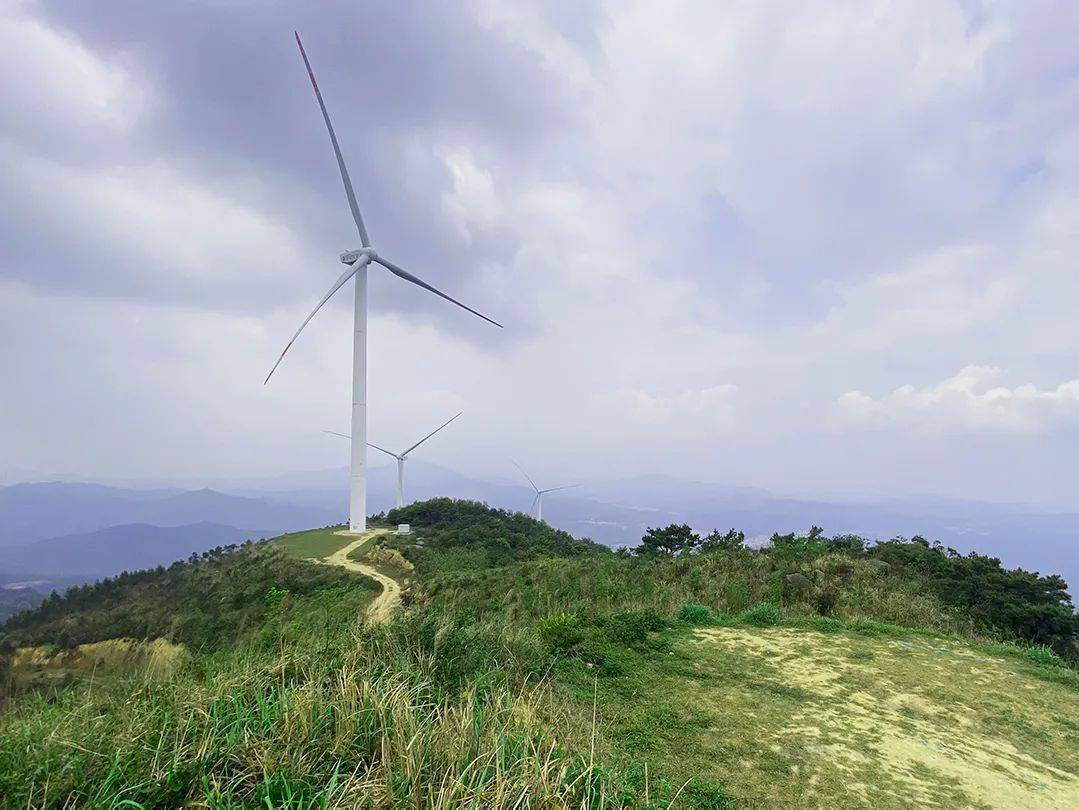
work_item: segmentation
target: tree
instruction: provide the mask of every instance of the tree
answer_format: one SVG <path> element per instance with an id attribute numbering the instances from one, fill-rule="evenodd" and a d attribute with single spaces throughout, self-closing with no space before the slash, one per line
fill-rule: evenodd
<path id="1" fill-rule="evenodd" d="M 671 556 L 682 553 L 687 553 L 700 544 L 701 538 L 687 525 L 671 524 L 664 528 L 648 528 L 642 539 L 642 544 L 634 551 L 640 556 L 651 556 L 662 555 Z"/>
<path id="2" fill-rule="evenodd" d="M 700 553 L 710 553 L 735 551 L 745 547 L 745 533 L 732 529 L 724 534 L 715 529 L 701 541 L 698 549 Z"/>

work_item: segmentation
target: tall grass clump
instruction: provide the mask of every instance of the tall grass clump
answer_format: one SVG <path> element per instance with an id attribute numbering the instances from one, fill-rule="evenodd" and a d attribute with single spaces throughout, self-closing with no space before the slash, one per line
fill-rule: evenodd
<path id="1" fill-rule="evenodd" d="M 587 755 L 587 730 L 558 708 L 543 675 L 549 663 L 534 641 L 507 629 L 473 625 L 446 615 L 406 615 L 383 627 L 345 627 L 327 634 L 314 617 L 298 616 L 283 624 L 276 648 L 262 639 L 208 656 L 198 656 L 170 681 L 124 680 L 66 690 L 48 698 L 28 696 L 0 719 L 0 792 L 9 806 L 207 806 L 510 807 L 526 802 L 547 806 L 620 806 L 626 789 Z"/>
<path id="2" fill-rule="evenodd" d="M 812 584 L 802 599 L 784 598 L 780 584 L 790 562 L 766 552 L 744 550 L 731 553 L 677 557 L 593 556 L 586 558 L 550 558 L 509 566 L 432 575 L 421 582 L 417 593 L 422 603 L 445 605 L 480 617 L 491 616 L 531 622 L 562 613 L 584 615 L 600 615 L 631 610 L 648 610 L 665 616 L 680 615 L 683 605 L 700 605 L 716 615 L 736 615 L 763 603 L 781 604 L 784 615 L 810 617 L 824 614 L 843 621 L 863 619 L 931 629 L 952 634 L 974 635 L 974 624 L 921 589 L 916 581 L 896 578 L 881 579 L 879 569 L 867 561 L 836 554 L 799 562 L 799 570 Z"/>

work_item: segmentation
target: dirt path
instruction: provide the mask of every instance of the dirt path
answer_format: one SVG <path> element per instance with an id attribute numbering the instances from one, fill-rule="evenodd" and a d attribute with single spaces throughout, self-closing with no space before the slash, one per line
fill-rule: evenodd
<path id="1" fill-rule="evenodd" d="M 388 620 L 401 604 L 401 588 L 399 583 L 367 564 L 349 559 L 349 554 L 371 541 L 379 535 L 389 533 L 391 529 L 375 529 L 365 533 L 352 542 L 322 560 L 326 564 L 337 565 L 375 580 L 381 584 L 383 590 L 369 606 L 367 610 L 367 618 L 373 622 L 378 623 Z M 342 531 L 336 534 L 351 536 L 350 533 Z"/>

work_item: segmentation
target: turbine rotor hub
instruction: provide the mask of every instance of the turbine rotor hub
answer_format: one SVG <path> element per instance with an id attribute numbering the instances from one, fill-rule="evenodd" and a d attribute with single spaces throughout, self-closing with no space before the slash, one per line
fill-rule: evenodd
<path id="1" fill-rule="evenodd" d="M 364 247 L 362 248 L 348 251 L 340 255 L 340 261 L 345 264 L 350 265 L 355 263 L 365 257 L 367 259 L 366 264 L 378 259 L 378 254 L 372 247 Z"/>

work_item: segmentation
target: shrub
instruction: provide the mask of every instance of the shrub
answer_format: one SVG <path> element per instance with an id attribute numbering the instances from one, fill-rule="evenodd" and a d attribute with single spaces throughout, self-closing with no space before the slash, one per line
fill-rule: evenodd
<path id="1" fill-rule="evenodd" d="M 270 586 L 267 590 L 264 597 L 265 601 L 268 605 L 278 605 L 289 593 L 288 589 L 283 589 L 276 586 Z"/>
<path id="2" fill-rule="evenodd" d="M 819 632 L 828 633 L 838 632 L 843 629 L 843 623 L 835 619 L 825 616 L 817 616 L 810 619 L 810 626 Z"/>
<path id="3" fill-rule="evenodd" d="M 668 620 L 653 610 L 620 611 L 596 622 L 605 628 L 605 635 L 611 640 L 626 646 L 637 646 L 648 638 L 648 634 L 665 628 L 670 625 Z"/>
<path id="4" fill-rule="evenodd" d="M 648 528 L 642 539 L 641 545 L 635 549 L 636 553 L 641 556 L 674 555 L 688 553 L 701 543 L 701 538 L 687 525 L 671 524 L 664 528 Z"/>
<path id="5" fill-rule="evenodd" d="M 1024 657 L 1033 663 L 1040 666 L 1064 666 L 1064 662 L 1053 649 L 1043 643 L 1024 648 Z"/>
<path id="6" fill-rule="evenodd" d="M 745 536 L 743 532 L 732 529 L 724 534 L 715 529 L 700 542 L 698 552 L 704 554 L 722 552 L 732 552 L 745 548 Z"/>
<path id="7" fill-rule="evenodd" d="M 579 617 L 575 614 L 561 613 L 540 620 L 538 624 L 538 631 L 542 640 L 551 648 L 563 653 L 568 651 L 582 640 L 583 634 Z"/>
<path id="8" fill-rule="evenodd" d="M 682 605 L 679 614 L 679 619 L 691 625 L 698 626 L 711 624 L 714 620 L 713 612 L 706 606 L 697 604 L 686 603 Z"/>
<path id="9" fill-rule="evenodd" d="M 1025 645 L 1009 643 L 991 645 L 991 651 L 1023 659 L 1037 666 L 1048 667 L 1066 666 L 1064 660 L 1051 648 L 1046 645 Z"/>
<path id="10" fill-rule="evenodd" d="M 755 606 L 747 609 L 740 613 L 738 617 L 742 622 L 759 627 L 768 627 L 776 625 L 780 620 L 781 616 L 778 608 L 774 603 L 766 602 L 762 602 Z"/>

